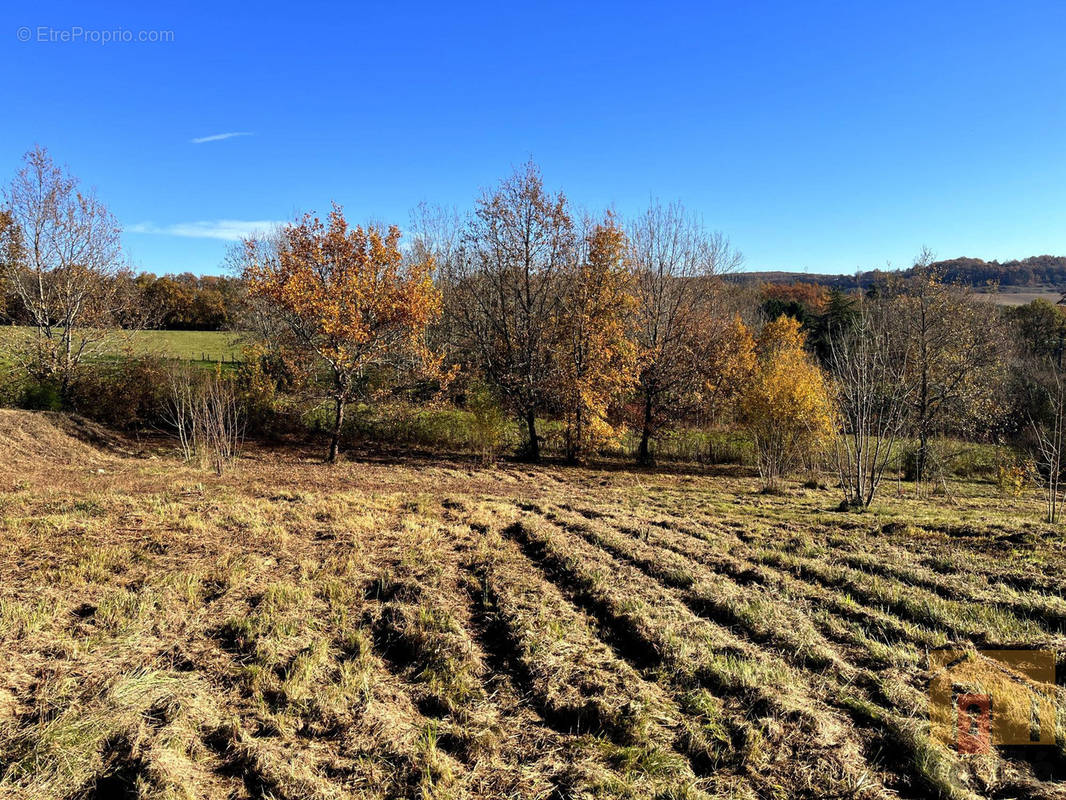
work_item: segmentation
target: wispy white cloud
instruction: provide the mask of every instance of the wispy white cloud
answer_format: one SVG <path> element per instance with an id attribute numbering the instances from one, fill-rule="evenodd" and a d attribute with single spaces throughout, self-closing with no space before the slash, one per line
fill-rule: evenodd
<path id="1" fill-rule="evenodd" d="M 167 235 L 181 237 L 215 239 L 229 241 L 237 241 L 257 233 L 267 232 L 284 222 L 268 220 L 251 221 L 223 219 L 159 225 L 149 222 L 144 222 L 126 226 L 123 231 L 129 233 Z"/>
<path id="2" fill-rule="evenodd" d="M 255 135 L 251 132 L 227 132 L 190 139 L 190 142 L 194 144 L 200 144 L 209 142 L 225 140 L 229 138 L 250 136 Z"/>

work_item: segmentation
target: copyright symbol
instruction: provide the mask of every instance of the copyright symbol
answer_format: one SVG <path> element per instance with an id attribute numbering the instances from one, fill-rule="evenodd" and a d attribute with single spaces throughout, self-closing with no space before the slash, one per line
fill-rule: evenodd
<path id="1" fill-rule="evenodd" d="M 24 42 L 28 42 L 31 37 L 31 31 L 29 27 L 24 26 L 18 28 L 16 33 L 18 41 Z"/>

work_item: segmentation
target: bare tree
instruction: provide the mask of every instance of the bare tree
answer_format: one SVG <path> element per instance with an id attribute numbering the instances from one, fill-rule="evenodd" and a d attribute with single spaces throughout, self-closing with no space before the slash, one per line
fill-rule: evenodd
<path id="1" fill-rule="evenodd" d="M 650 442 L 656 431 L 671 416 L 681 411 L 688 396 L 698 393 L 704 359 L 701 350 L 708 321 L 716 315 L 720 276 L 739 267 L 742 257 L 721 233 L 707 231 L 699 220 L 685 211 L 680 204 L 663 205 L 655 201 L 646 212 L 629 225 L 630 261 L 635 272 L 635 291 L 638 298 L 636 332 L 640 361 L 638 392 L 641 409 L 641 437 L 637 461 L 645 464 L 651 461 Z"/>
<path id="2" fill-rule="evenodd" d="M 163 416 L 177 434 L 184 461 L 198 460 L 203 468 L 209 467 L 220 476 L 226 466 L 238 458 L 244 436 L 245 416 L 235 395 L 231 383 L 216 372 L 206 376 L 186 366 L 174 368 L 170 378 L 169 394 Z"/>
<path id="3" fill-rule="evenodd" d="M 123 297 L 116 279 L 121 270 L 118 222 L 93 193 L 80 191 L 77 179 L 55 164 L 45 149 L 38 146 L 25 155 L 23 168 L 18 172 L 4 196 L 9 215 L 8 240 L 17 235 L 18 244 L 5 247 L 7 253 L 17 252 L 17 257 L 2 259 L 6 281 L 22 304 L 32 327 L 32 336 L 22 349 L 28 366 L 39 378 L 56 381 L 64 391 L 68 389 L 75 373 L 85 357 L 97 351 L 108 336 Z"/>
<path id="4" fill-rule="evenodd" d="M 885 306 L 873 307 L 865 301 L 851 326 L 830 338 L 830 369 L 834 379 L 839 430 L 836 439 L 836 464 L 847 507 L 865 508 L 871 505 L 896 444 L 905 429 L 912 386 L 905 379 L 909 364 L 908 351 L 890 324 Z"/>
<path id="5" fill-rule="evenodd" d="M 460 347 L 499 396 L 507 409 L 522 420 L 526 433 L 525 454 L 531 461 L 539 458 L 539 439 L 536 428 L 537 414 L 548 408 L 551 392 L 553 326 L 561 308 L 557 276 L 575 259 L 575 232 L 564 195 L 546 193 L 538 167 L 530 163 L 481 198 L 462 235 L 456 255 L 443 268 L 445 308 Z"/>
<path id="6" fill-rule="evenodd" d="M 1061 483 L 1066 443 L 1066 387 L 1061 370 L 1054 359 L 1048 359 L 1046 366 L 1038 377 L 1037 384 L 1044 413 L 1035 417 L 1029 414 L 1029 423 L 1035 441 L 1034 456 L 1037 478 L 1044 489 L 1047 521 L 1053 524 L 1057 522 L 1061 498 Z"/>
<path id="7" fill-rule="evenodd" d="M 192 460 L 196 454 L 196 439 L 195 422 L 197 399 L 197 392 L 192 370 L 186 365 L 182 364 L 172 370 L 169 379 L 168 393 L 161 414 L 163 421 L 172 428 L 177 436 L 183 460 L 187 462 Z"/>
<path id="8" fill-rule="evenodd" d="M 431 257 L 437 266 L 439 278 L 451 273 L 451 269 L 461 244 L 462 228 L 462 221 L 457 210 L 453 208 L 422 202 L 411 211 L 411 236 L 410 257 L 419 262 Z"/>
<path id="9" fill-rule="evenodd" d="M 927 476 L 932 465 L 931 438 L 950 424 L 961 428 L 982 420 L 993 406 L 992 393 L 1002 382 L 999 372 L 1004 364 L 996 335 L 998 317 L 992 304 L 974 299 L 966 289 L 946 283 L 936 268 L 930 251 L 924 248 L 908 278 L 889 285 L 888 292 L 893 299 L 893 318 L 906 338 L 910 355 L 907 378 L 913 389 L 908 398 L 913 429 L 918 441 L 914 465 L 914 479 L 918 487 Z"/>

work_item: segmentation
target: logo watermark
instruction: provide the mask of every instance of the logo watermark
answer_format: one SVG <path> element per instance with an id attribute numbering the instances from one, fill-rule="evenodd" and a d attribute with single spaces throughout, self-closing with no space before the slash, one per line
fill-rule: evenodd
<path id="1" fill-rule="evenodd" d="M 121 28 L 103 29 L 85 28 L 77 25 L 65 28 L 58 28 L 47 26 L 22 26 L 16 29 L 17 41 L 53 44 L 83 43 L 105 45 L 110 44 L 155 43 L 171 43 L 175 41 L 175 34 L 173 30 L 136 30 Z"/>
<path id="2" fill-rule="evenodd" d="M 1055 652 L 1043 650 L 936 650 L 929 653 L 931 679 L 929 687 L 930 719 L 933 735 L 963 754 L 986 753 L 995 745 L 1051 745 L 1055 743 L 1056 712 L 1053 695 L 1055 682 Z"/>

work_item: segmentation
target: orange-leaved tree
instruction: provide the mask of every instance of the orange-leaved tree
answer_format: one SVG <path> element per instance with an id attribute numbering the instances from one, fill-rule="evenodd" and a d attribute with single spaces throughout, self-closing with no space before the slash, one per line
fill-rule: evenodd
<path id="1" fill-rule="evenodd" d="M 832 437 L 833 427 L 830 398 L 824 374 L 805 349 L 805 336 L 798 321 L 790 317 L 781 317 L 763 327 L 757 343 L 757 361 L 749 383 L 741 398 L 741 417 L 753 439 L 756 449 L 760 473 L 768 489 L 777 489 L 781 479 L 803 454 L 823 446 Z"/>
<path id="2" fill-rule="evenodd" d="M 433 259 L 405 260 L 399 246 L 399 228 L 349 227 L 339 206 L 334 205 L 327 223 L 308 213 L 300 221 L 283 227 L 272 242 L 250 239 L 244 242 L 243 274 L 251 296 L 264 302 L 268 313 L 273 317 L 275 341 L 286 361 L 310 373 L 326 385 L 325 394 L 335 403 L 328 462 L 336 461 L 347 403 L 368 396 L 372 379 L 402 366 L 413 364 L 435 371 L 441 364 L 425 345 L 425 329 L 441 312 L 440 294 L 432 282 Z"/>
<path id="3" fill-rule="evenodd" d="M 733 410 L 749 383 L 756 366 L 756 341 L 738 313 L 729 319 L 708 318 L 704 326 L 703 343 L 697 352 L 703 384 L 700 391 L 701 410 L 712 424 L 716 422 L 724 415 Z"/>
<path id="4" fill-rule="evenodd" d="M 557 328 L 557 394 L 565 425 L 566 459 L 575 463 L 614 434 L 608 419 L 609 406 L 636 385 L 636 347 L 629 335 L 636 303 L 631 272 L 626 261 L 627 242 L 623 231 L 610 213 L 602 223 L 594 225 L 586 237 L 583 257 L 575 261 L 569 274 L 564 277 L 563 301 Z"/>

